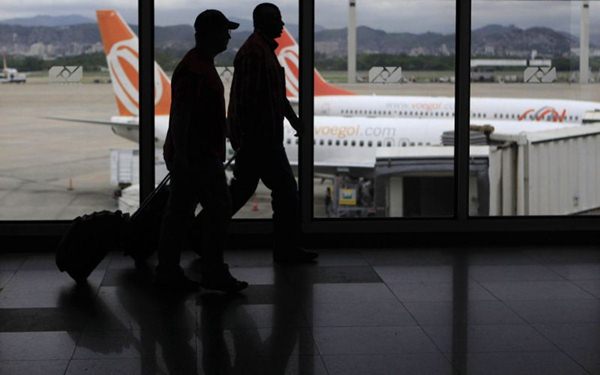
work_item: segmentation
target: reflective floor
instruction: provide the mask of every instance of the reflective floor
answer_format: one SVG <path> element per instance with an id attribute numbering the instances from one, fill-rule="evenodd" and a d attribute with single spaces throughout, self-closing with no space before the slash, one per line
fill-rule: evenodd
<path id="1" fill-rule="evenodd" d="M 135 270 L 132 261 L 116 253 L 109 256 L 91 276 L 87 287 L 77 287 L 68 276 L 57 271 L 51 254 L 0 254 L 0 374 L 344 374 L 465 374 L 506 375 L 600 374 L 600 249 L 586 248 L 561 249 L 531 248 L 518 250 L 500 249 L 459 254 L 446 250 L 406 250 L 322 251 L 319 265 L 296 267 L 273 266 L 268 251 L 231 251 L 226 254 L 234 275 L 252 284 L 244 294 L 230 296 L 204 292 L 193 294 L 162 293 L 151 287 L 152 265 L 146 270 Z M 190 277 L 198 277 L 199 263 L 192 254 L 185 254 L 183 262 Z"/>

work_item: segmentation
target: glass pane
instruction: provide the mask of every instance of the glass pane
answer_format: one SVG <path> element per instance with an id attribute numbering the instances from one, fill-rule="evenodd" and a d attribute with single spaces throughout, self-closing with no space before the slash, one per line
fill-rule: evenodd
<path id="1" fill-rule="evenodd" d="M 196 16 L 207 8 L 217 9 L 223 12 L 227 18 L 240 24 L 239 28 L 231 31 L 231 37 L 227 50 L 215 57 L 215 64 L 224 84 L 226 107 L 229 101 L 229 94 L 233 73 L 233 62 L 237 51 L 253 32 L 252 11 L 258 3 L 253 1 L 217 2 L 210 2 L 200 7 L 187 4 L 175 5 L 169 0 L 156 0 L 155 54 L 158 65 L 163 68 L 169 81 L 176 66 L 190 49 L 195 45 L 193 24 Z M 235 214 L 234 218 L 272 218 L 271 199 L 271 193 L 261 180 L 258 184 L 255 192 L 244 206 Z M 157 162 L 157 182 L 161 180 L 167 172 L 162 157 L 162 147 L 168 126 L 168 112 L 163 115 L 157 114 L 156 128 L 157 140 L 156 158 Z M 294 1 L 273 1 L 280 9 L 285 27 L 297 36 L 299 31 L 298 20 L 298 4 Z M 297 157 L 297 149 L 285 149 L 295 171 Z M 228 161 L 233 157 L 234 152 L 228 140 L 226 155 Z M 236 163 L 233 162 L 227 172 L 229 180 L 233 177 L 232 168 Z"/>
<path id="2" fill-rule="evenodd" d="M 600 154 L 600 115 L 600 92 L 599 77 L 600 59 L 600 1 L 492 1 L 474 0 L 473 5 L 471 80 L 471 139 L 470 214 L 475 216 L 562 215 L 597 214 L 600 207 L 600 192 L 597 188 L 600 177 L 598 169 Z"/>
<path id="3" fill-rule="evenodd" d="M 137 179 L 137 165 L 130 160 L 136 153 L 138 97 L 137 40 L 135 33 L 137 21 L 137 1 L 121 1 L 118 8 L 111 8 L 112 3 L 100 1 L 91 5 L 86 1 L 61 2 L 57 3 L 7 0 L 3 2 L 0 12 L 0 53 L 4 56 L 0 79 L 0 220 L 67 220 L 92 211 L 117 209 L 121 184 L 129 184 Z M 118 159 L 122 152 L 127 152 L 128 159 Z M 123 179 L 117 172 L 128 175 Z M 118 160 L 127 165 L 117 165 Z"/>
<path id="4" fill-rule="evenodd" d="M 315 47 L 315 83 L 314 214 L 316 218 L 391 217 L 445 217 L 453 215 L 454 138 L 455 2 L 441 0 L 388 2 L 371 2 L 352 0 L 336 2 L 322 0 L 316 2 Z"/>

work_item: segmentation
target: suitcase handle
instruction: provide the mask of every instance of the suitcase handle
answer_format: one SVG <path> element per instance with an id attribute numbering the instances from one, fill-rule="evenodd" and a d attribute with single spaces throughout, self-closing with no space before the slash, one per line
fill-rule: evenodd
<path id="1" fill-rule="evenodd" d="M 134 220 L 138 213 L 142 211 L 146 206 L 150 204 L 150 203 L 157 193 L 159 191 L 162 189 L 169 183 L 170 179 L 170 173 L 168 173 L 158 185 L 151 193 L 148 197 L 146 197 L 136 212 L 133 213 L 130 220 Z"/>

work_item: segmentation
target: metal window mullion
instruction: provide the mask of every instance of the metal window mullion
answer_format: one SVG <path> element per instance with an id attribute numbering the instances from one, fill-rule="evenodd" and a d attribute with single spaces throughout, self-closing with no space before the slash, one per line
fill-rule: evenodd
<path id="1" fill-rule="evenodd" d="M 155 142 L 154 91 L 154 0 L 138 0 L 139 44 L 139 148 L 139 165 L 140 187 L 140 203 L 154 190 L 155 182 L 155 167 L 154 162 Z"/>
<path id="2" fill-rule="evenodd" d="M 300 138 L 299 147 L 299 181 L 301 214 L 303 227 L 305 231 L 313 219 L 313 185 L 312 181 L 314 156 L 313 152 L 314 130 L 314 84 L 313 80 L 314 60 L 314 0 L 304 0 L 299 2 L 300 6 L 300 42 L 299 49 L 300 87 L 299 102 L 300 116 L 304 129 L 304 135 Z"/>
<path id="3" fill-rule="evenodd" d="M 455 103 L 455 154 L 455 216 L 458 221 L 462 222 L 468 219 L 469 207 L 469 140 L 470 102 L 470 81 L 471 17 L 471 0 L 456 0 L 456 49 L 455 62 L 456 66 Z"/>

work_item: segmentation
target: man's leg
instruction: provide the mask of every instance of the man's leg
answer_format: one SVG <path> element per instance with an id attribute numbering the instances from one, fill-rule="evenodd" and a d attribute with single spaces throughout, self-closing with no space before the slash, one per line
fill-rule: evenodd
<path id="1" fill-rule="evenodd" d="M 259 181 L 257 166 L 258 168 L 259 163 L 253 153 L 245 153 L 240 151 L 236 157 L 233 173 L 233 178 L 228 189 L 231 203 L 230 208 L 231 216 L 235 215 L 247 202 L 254 193 Z M 206 240 L 202 238 L 205 232 L 205 223 L 210 222 L 203 204 L 203 209 L 194 220 L 188 238 L 191 243 L 190 246 L 198 255 L 203 256 Z"/>
<path id="2" fill-rule="evenodd" d="M 158 251 L 157 283 L 167 286 L 178 287 L 193 289 L 198 287 L 184 277 L 180 264 L 181 253 L 183 246 L 183 239 L 189 228 L 193 219 L 194 212 L 197 201 L 192 184 L 186 181 L 182 181 L 178 173 L 172 173 L 169 199 L 163 216 Z"/>
<path id="3" fill-rule="evenodd" d="M 204 178 L 199 190 L 199 200 L 203 207 L 202 221 L 202 246 L 203 250 L 201 267 L 202 273 L 202 286 L 211 289 L 216 289 L 228 292 L 237 292 L 249 286 L 246 282 L 239 281 L 232 277 L 224 260 L 223 254 L 231 216 L 231 199 L 223 166 L 219 160 L 206 160 L 206 165 L 202 167 Z"/>
<path id="4" fill-rule="evenodd" d="M 299 247 L 301 224 L 298 189 L 296 181 L 292 170 L 283 147 L 273 150 L 271 156 L 265 161 L 265 167 L 261 176 L 263 181 L 272 191 L 273 224 L 274 228 L 274 259 L 278 261 L 302 262 L 314 260 L 317 256 L 317 253 L 307 252 Z"/>

